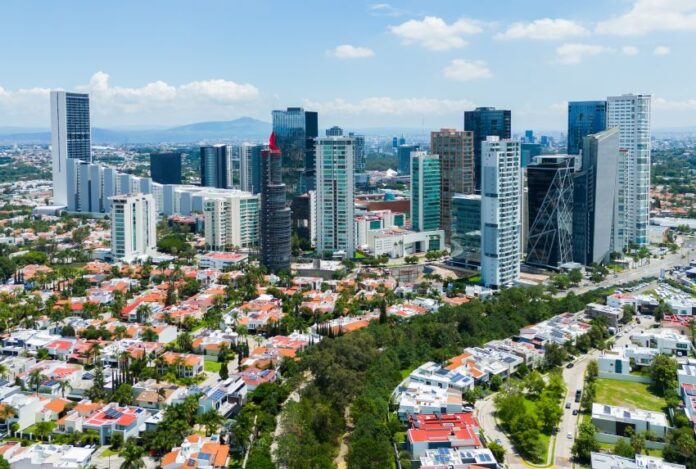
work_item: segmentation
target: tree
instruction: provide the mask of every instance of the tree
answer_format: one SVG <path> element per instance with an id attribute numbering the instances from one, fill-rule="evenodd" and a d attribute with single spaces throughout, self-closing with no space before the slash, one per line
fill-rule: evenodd
<path id="1" fill-rule="evenodd" d="M 111 449 L 113 450 L 117 450 L 122 446 L 124 441 L 123 434 L 124 433 L 118 432 L 114 432 L 111 436 L 110 441 Z"/>
<path id="2" fill-rule="evenodd" d="M 136 444 L 129 438 L 125 446 L 120 453 L 124 460 L 120 466 L 120 469 L 140 469 L 146 466 L 142 458 L 145 456 L 145 450 Z"/>
<path id="3" fill-rule="evenodd" d="M 623 308 L 623 315 L 621 321 L 622 324 L 627 324 L 632 321 L 635 311 L 633 306 L 631 305 L 624 305 Z"/>
<path id="4" fill-rule="evenodd" d="M 545 386 L 545 382 L 542 376 L 538 371 L 534 370 L 526 376 L 524 381 L 525 387 L 532 398 L 538 398 L 544 390 Z"/>
<path id="5" fill-rule="evenodd" d="M 575 269 L 570 270 L 568 274 L 568 278 L 571 284 L 574 285 L 578 285 L 582 281 L 583 277 L 582 271 L 578 268 L 573 268 Z"/>
<path id="6" fill-rule="evenodd" d="M 617 455 L 628 458 L 633 458 L 636 454 L 630 442 L 623 438 L 622 438 L 617 441 L 614 447 L 613 452 Z"/>
<path id="7" fill-rule="evenodd" d="M 676 360 L 672 357 L 660 354 L 654 358 L 654 359 L 648 370 L 652 381 L 652 385 L 657 393 L 663 397 L 668 390 L 676 388 L 677 384 L 677 374 L 678 366 Z"/>
<path id="8" fill-rule="evenodd" d="M 148 327 L 143 330 L 141 334 L 141 340 L 145 341 L 146 342 L 157 342 L 158 340 L 158 336 L 157 334 L 152 328 Z"/>
<path id="9" fill-rule="evenodd" d="M 34 433 L 41 441 L 46 440 L 52 432 L 56 424 L 53 422 L 42 421 L 35 424 L 35 428 Z"/>
<path id="10" fill-rule="evenodd" d="M 99 401 L 103 400 L 106 396 L 104 375 L 103 374 L 103 367 L 99 363 L 94 370 L 94 378 L 92 387 L 87 390 L 86 393 L 87 397 L 93 401 Z"/>
<path id="11" fill-rule="evenodd" d="M 119 385 L 112 395 L 112 401 L 118 402 L 121 405 L 131 405 L 133 397 L 132 394 L 132 387 L 129 383 L 124 383 Z"/>
<path id="12" fill-rule="evenodd" d="M 503 383 L 503 381 L 500 375 L 494 375 L 491 379 L 489 383 L 489 386 L 492 391 L 497 392 L 500 388 Z"/>
<path id="13" fill-rule="evenodd" d="M 559 423 L 562 416 L 563 412 L 558 402 L 550 396 L 546 396 L 546 395 L 537 402 L 536 407 L 544 433 L 551 434 Z"/>
<path id="14" fill-rule="evenodd" d="M 30 372 L 28 379 L 28 383 L 30 387 L 34 389 L 34 392 L 38 393 L 40 387 L 43 382 L 43 376 L 40 369 L 35 369 Z"/>
<path id="15" fill-rule="evenodd" d="M 572 448 L 572 455 L 576 458 L 577 462 L 585 464 L 589 463 L 591 458 L 591 453 L 599 451 L 600 447 L 598 442 L 595 437 L 595 426 L 590 422 L 584 422 L 580 424 L 576 438 Z"/>
<path id="16" fill-rule="evenodd" d="M 228 363 L 223 361 L 220 365 L 219 376 L 221 380 L 226 380 L 229 378 L 229 374 Z"/>
<path id="17" fill-rule="evenodd" d="M 503 446 L 502 446 L 496 442 L 491 442 L 488 444 L 488 448 L 492 453 L 498 463 L 503 464 L 505 457 L 506 452 Z"/>
<path id="18" fill-rule="evenodd" d="M 63 398 L 65 398 L 65 393 L 73 389 L 70 383 L 66 380 L 62 380 L 58 382 L 58 386 L 60 390 L 62 399 Z"/>
<path id="19" fill-rule="evenodd" d="M 9 463 L 4 457 L 0 455 L 0 469 L 10 469 L 10 467 L 11 467 Z"/>
<path id="20" fill-rule="evenodd" d="M 545 353 L 544 355 L 545 367 L 552 368 L 561 366 L 567 357 L 567 352 L 562 346 L 552 342 L 545 345 L 544 348 Z"/>
<path id="21" fill-rule="evenodd" d="M 674 429 L 668 433 L 666 439 L 666 444 L 663 450 L 663 455 L 666 460 L 670 462 L 674 462 L 683 464 L 692 463 L 693 458 L 696 457 L 696 442 L 693 430 L 690 426 Z"/>

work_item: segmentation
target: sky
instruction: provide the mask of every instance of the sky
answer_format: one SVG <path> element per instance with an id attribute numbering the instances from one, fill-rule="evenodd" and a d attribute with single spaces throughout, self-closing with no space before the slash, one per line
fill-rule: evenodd
<path id="1" fill-rule="evenodd" d="M 68 2 L 25 0 L 0 5 L 0 126 L 49 127 L 49 90 L 58 89 L 90 92 L 93 126 L 114 128 L 167 126 L 248 116 L 270 122 L 271 110 L 295 105 L 318 111 L 321 129 L 337 124 L 351 129 L 382 126 L 412 128 L 462 127 L 462 111 L 481 105 L 512 109 L 513 129 L 565 130 L 567 101 L 598 99 L 627 92 L 653 95 L 653 129 L 696 126 L 696 0 L 430 0 L 383 3 L 359 0 L 121 0 L 112 2 L 72 0 Z"/>

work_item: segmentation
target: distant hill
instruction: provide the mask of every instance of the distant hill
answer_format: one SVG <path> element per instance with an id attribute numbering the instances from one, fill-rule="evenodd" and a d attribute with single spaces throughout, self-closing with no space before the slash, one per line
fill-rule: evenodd
<path id="1" fill-rule="evenodd" d="M 229 121 L 217 121 L 196 123 L 164 129 L 135 130 L 114 130 L 99 128 L 92 128 L 92 144 L 154 143 L 185 143 L 203 141 L 239 140 L 247 139 L 252 140 L 266 140 L 271 131 L 271 124 L 248 117 L 244 117 Z M 38 129 L 6 128 L 0 127 L 0 142 L 5 144 L 12 143 L 24 144 L 28 143 L 45 144 L 50 143 L 50 132 Z"/>

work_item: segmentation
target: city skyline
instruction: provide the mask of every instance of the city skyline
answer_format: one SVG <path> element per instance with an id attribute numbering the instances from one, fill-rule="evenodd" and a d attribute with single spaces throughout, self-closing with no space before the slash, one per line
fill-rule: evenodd
<path id="1" fill-rule="evenodd" d="M 297 105 L 322 114 L 321 127 L 367 128 L 381 126 L 434 129 L 444 127 L 461 129 L 462 113 L 477 106 L 493 106 L 514 111 L 513 132 L 528 129 L 565 131 L 567 101 L 591 100 L 630 92 L 653 95 L 653 128 L 696 126 L 696 92 L 689 82 L 691 63 L 687 58 L 696 30 L 696 3 L 670 0 L 639 0 L 560 5 L 544 0 L 524 3 L 506 2 L 494 5 L 445 1 L 434 4 L 412 1 L 394 3 L 354 2 L 339 5 L 341 15 L 335 15 L 335 2 L 310 1 L 292 5 L 273 1 L 250 4 L 205 2 L 185 10 L 173 4 L 138 5 L 136 16 L 128 2 L 111 5 L 80 4 L 69 10 L 42 1 L 4 6 L 7 25 L 0 34 L 0 40 L 23 46 L 6 48 L 6 65 L 0 85 L 0 126 L 48 128 L 47 95 L 52 88 L 91 93 L 94 127 L 156 127 L 249 116 L 269 122 L 271 111 Z M 230 29 L 192 27 L 211 17 L 244 18 Z M 661 70 L 678 67 L 684 73 L 664 75 Z M 264 24 L 264 41 L 257 40 L 257 25 Z M 267 73 L 271 62 L 284 73 Z M 305 35 L 289 34 L 300 29 L 313 32 Z M 66 50 L 78 51 L 67 59 Z M 33 28 L 23 27 L 31 20 Z"/>

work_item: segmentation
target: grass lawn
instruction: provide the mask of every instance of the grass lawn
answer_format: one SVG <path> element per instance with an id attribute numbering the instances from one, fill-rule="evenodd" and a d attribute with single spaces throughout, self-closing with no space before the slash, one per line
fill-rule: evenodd
<path id="1" fill-rule="evenodd" d="M 601 452 L 608 453 L 613 453 L 613 451 L 615 444 L 608 443 L 598 442 L 600 449 Z M 650 456 L 662 457 L 662 450 L 654 449 L 648 449 L 647 452 Z"/>
<path id="2" fill-rule="evenodd" d="M 665 399 L 653 394 L 648 388 L 648 384 L 622 381 L 600 378 L 596 382 L 596 387 L 597 391 L 595 401 L 597 403 L 634 408 L 638 408 L 652 411 L 663 412 L 666 405 Z"/>
<path id="3" fill-rule="evenodd" d="M 118 456 L 120 451 L 111 449 L 111 447 L 106 447 L 106 449 L 100 454 L 100 458 L 101 457 Z"/>
<path id="4" fill-rule="evenodd" d="M 212 361 L 204 360 L 204 371 L 217 373 L 220 371 L 221 367 L 221 363 Z"/>

